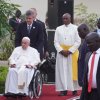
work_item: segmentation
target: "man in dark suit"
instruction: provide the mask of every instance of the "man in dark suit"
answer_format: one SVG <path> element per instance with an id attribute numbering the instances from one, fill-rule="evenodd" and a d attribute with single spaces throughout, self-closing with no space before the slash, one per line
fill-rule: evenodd
<path id="1" fill-rule="evenodd" d="M 78 33 L 81 39 L 82 39 L 82 43 L 79 49 L 79 53 L 78 64 L 78 82 L 81 87 L 83 84 L 83 79 L 84 71 L 85 59 L 86 53 L 89 52 L 89 48 L 87 46 L 85 39 L 86 35 L 89 33 L 89 29 L 87 25 L 85 24 L 81 24 L 78 28 Z"/>
<path id="2" fill-rule="evenodd" d="M 40 58 L 42 59 L 43 55 L 43 31 L 40 23 L 36 21 L 33 20 L 35 20 L 34 13 L 30 10 L 29 9 L 26 13 L 26 21 L 22 22 L 19 26 L 17 30 L 17 32 L 15 38 L 15 47 L 20 46 L 21 45 L 21 41 L 23 37 L 27 37 L 26 36 L 30 38 L 30 46 L 36 48 L 40 54 Z"/>
<path id="3" fill-rule="evenodd" d="M 21 15 L 21 11 L 20 10 L 16 10 L 15 16 L 9 19 L 9 24 L 12 28 L 12 31 L 15 32 L 16 32 L 17 29 L 19 24 L 23 21 L 22 20 L 20 17 Z"/>
<path id="4" fill-rule="evenodd" d="M 37 19 L 37 10 L 35 8 L 31 8 L 32 12 L 33 11 L 35 19 L 35 21 L 39 22 L 41 24 L 43 32 L 43 42 L 44 40 L 43 44 L 44 56 L 43 57 L 45 58 L 49 56 L 48 49 L 48 42 L 47 35 L 44 22 L 40 21 L 42 20 Z"/>
<path id="5" fill-rule="evenodd" d="M 82 90 L 82 94 L 81 95 L 80 100 L 100 100 L 100 39 L 99 35 L 94 32 L 89 33 L 86 37 L 86 40 L 87 44 L 90 49 L 90 51 L 93 53 L 89 53 L 86 55 L 85 64 L 85 69 L 84 82 Z"/>

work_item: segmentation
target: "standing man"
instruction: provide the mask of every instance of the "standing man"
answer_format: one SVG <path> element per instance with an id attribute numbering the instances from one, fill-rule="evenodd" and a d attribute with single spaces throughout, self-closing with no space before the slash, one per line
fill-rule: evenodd
<path id="1" fill-rule="evenodd" d="M 34 14 L 32 10 L 28 10 L 26 13 L 26 21 L 22 22 L 19 26 L 17 30 L 17 32 L 15 38 L 15 47 L 20 46 L 21 45 L 21 41 L 23 37 L 27 37 L 26 36 L 30 38 L 30 46 L 35 48 L 36 49 L 37 49 L 40 54 L 40 58 L 42 59 L 43 51 L 43 31 L 40 23 L 36 21 L 35 20 L 34 22 L 35 18 Z"/>
<path id="2" fill-rule="evenodd" d="M 11 40 L 15 40 L 15 36 L 17 29 L 19 25 L 22 21 L 21 17 L 20 19 L 21 15 L 21 11 L 20 10 L 16 10 L 15 15 L 14 17 L 13 15 L 13 17 L 9 19 L 9 25 L 11 26 L 12 30 L 11 37 L 10 35 Z"/>
<path id="3" fill-rule="evenodd" d="M 35 19 L 35 21 L 39 22 L 41 24 L 43 32 L 43 52 L 44 50 L 43 58 L 45 58 L 49 56 L 48 49 L 48 42 L 47 35 L 45 27 L 45 25 L 41 20 L 37 19 L 37 10 L 35 8 L 31 8 L 32 12 L 33 11 Z"/>
<path id="4" fill-rule="evenodd" d="M 80 100 L 100 100 L 100 38 L 98 34 L 94 32 L 89 33 L 86 37 L 86 40 L 87 44 L 90 49 L 90 50 L 92 53 L 93 54 L 89 53 L 87 54 L 86 57 L 85 62 L 86 60 L 85 65 L 85 69 L 84 82 L 82 90 L 82 94 L 81 95 Z"/>
<path id="5" fill-rule="evenodd" d="M 9 24 L 12 28 L 12 31 L 16 33 L 16 31 L 18 27 L 18 26 L 22 21 L 21 17 L 20 19 L 21 13 L 21 11 L 20 10 L 16 10 L 15 16 L 9 19 Z"/>
<path id="6" fill-rule="evenodd" d="M 78 82 L 81 87 L 83 84 L 84 68 L 85 66 L 85 57 L 87 53 L 88 51 L 89 53 L 89 47 L 88 49 L 87 44 L 85 40 L 86 35 L 89 33 L 89 29 L 87 25 L 85 24 L 81 24 L 78 28 L 78 33 L 81 39 L 83 39 L 82 42 L 82 43 L 79 49 L 79 53 L 78 64 Z"/>
<path id="7" fill-rule="evenodd" d="M 65 13 L 62 17 L 63 22 L 64 24 L 58 27 L 57 28 L 55 34 L 54 44 L 57 51 L 56 66 L 56 90 L 59 91 L 60 91 L 60 96 L 63 96 L 67 94 L 67 90 L 69 90 L 73 91 L 73 95 L 74 95 L 78 92 L 76 91 L 78 88 L 78 80 L 77 69 L 78 53 L 78 47 L 80 46 L 81 40 L 79 37 L 77 29 L 77 26 L 76 26 L 72 24 L 71 23 L 71 15 L 69 13 Z"/>

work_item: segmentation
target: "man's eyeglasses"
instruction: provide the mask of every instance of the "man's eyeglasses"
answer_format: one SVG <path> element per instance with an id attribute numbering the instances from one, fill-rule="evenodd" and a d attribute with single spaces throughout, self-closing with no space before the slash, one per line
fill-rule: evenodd
<path id="1" fill-rule="evenodd" d="M 69 18 L 63 18 L 61 19 L 66 19 L 67 20 Z"/>

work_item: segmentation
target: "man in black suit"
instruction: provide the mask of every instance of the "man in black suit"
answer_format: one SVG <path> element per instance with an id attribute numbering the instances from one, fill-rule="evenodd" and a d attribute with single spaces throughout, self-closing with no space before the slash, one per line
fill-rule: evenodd
<path id="1" fill-rule="evenodd" d="M 48 49 L 48 42 L 47 35 L 44 22 L 40 21 L 42 20 L 37 19 L 37 10 L 35 8 L 31 8 L 32 12 L 33 11 L 35 19 L 35 21 L 39 22 L 41 24 L 43 32 L 43 42 L 44 40 L 43 44 L 44 56 L 43 57 L 45 58 L 49 56 Z"/>
<path id="2" fill-rule="evenodd" d="M 20 17 L 21 15 L 21 11 L 20 10 L 16 10 L 15 16 L 9 19 L 9 24 L 12 28 L 12 31 L 15 32 L 16 32 L 17 29 L 20 22 L 21 24 L 22 20 Z"/>
<path id="3" fill-rule="evenodd" d="M 81 95 L 80 100 L 100 100 L 100 39 L 99 35 L 94 32 L 89 33 L 86 37 L 86 40 L 87 44 L 90 49 L 90 50 L 92 53 L 89 52 L 86 56 L 85 62 L 86 61 L 85 65 L 85 69 L 84 82 L 82 90 L 82 94 Z"/>
<path id="4" fill-rule="evenodd" d="M 78 64 L 78 82 L 81 87 L 83 85 L 83 81 L 84 69 L 85 61 L 85 57 L 87 53 L 88 51 L 89 53 L 89 50 L 86 43 L 85 38 L 86 36 L 89 32 L 89 27 L 85 24 L 81 24 L 78 28 L 78 33 L 81 39 L 82 39 L 82 43 L 79 49 L 79 53 Z"/>
<path id="5" fill-rule="evenodd" d="M 29 37 L 30 39 L 30 46 L 35 48 L 36 49 L 37 49 L 40 54 L 40 58 L 42 59 L 43 55 L 43 31 L 40 23 L 36 21 L 33 20 L 35 20 L 34 13 L 30 10 L 29 9 L 26 13 L 26 21 L 22 22 L 19 26 L 16 33 L 15 40 L 15 47 L 20 46 L 21 45 L 21 41 L 23 37 Z"/>

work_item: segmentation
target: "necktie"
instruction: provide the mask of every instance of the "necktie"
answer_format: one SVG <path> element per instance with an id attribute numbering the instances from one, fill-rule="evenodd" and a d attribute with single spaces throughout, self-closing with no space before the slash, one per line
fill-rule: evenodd
<path id="1" fill-rule="evenodd" d="M 92 57 L 91 64 L 90 72 L 88 84 L 88 91 L 90 94 L 92 85 L 93 71 L 94 65 L 95 56 L 96 52 L 94 52 Z"/>
<path id="2" fill-rule="evenodd" d="M 32 26 L 28 25 L 28 35 L 30 33 L 31 27 Z"/>

